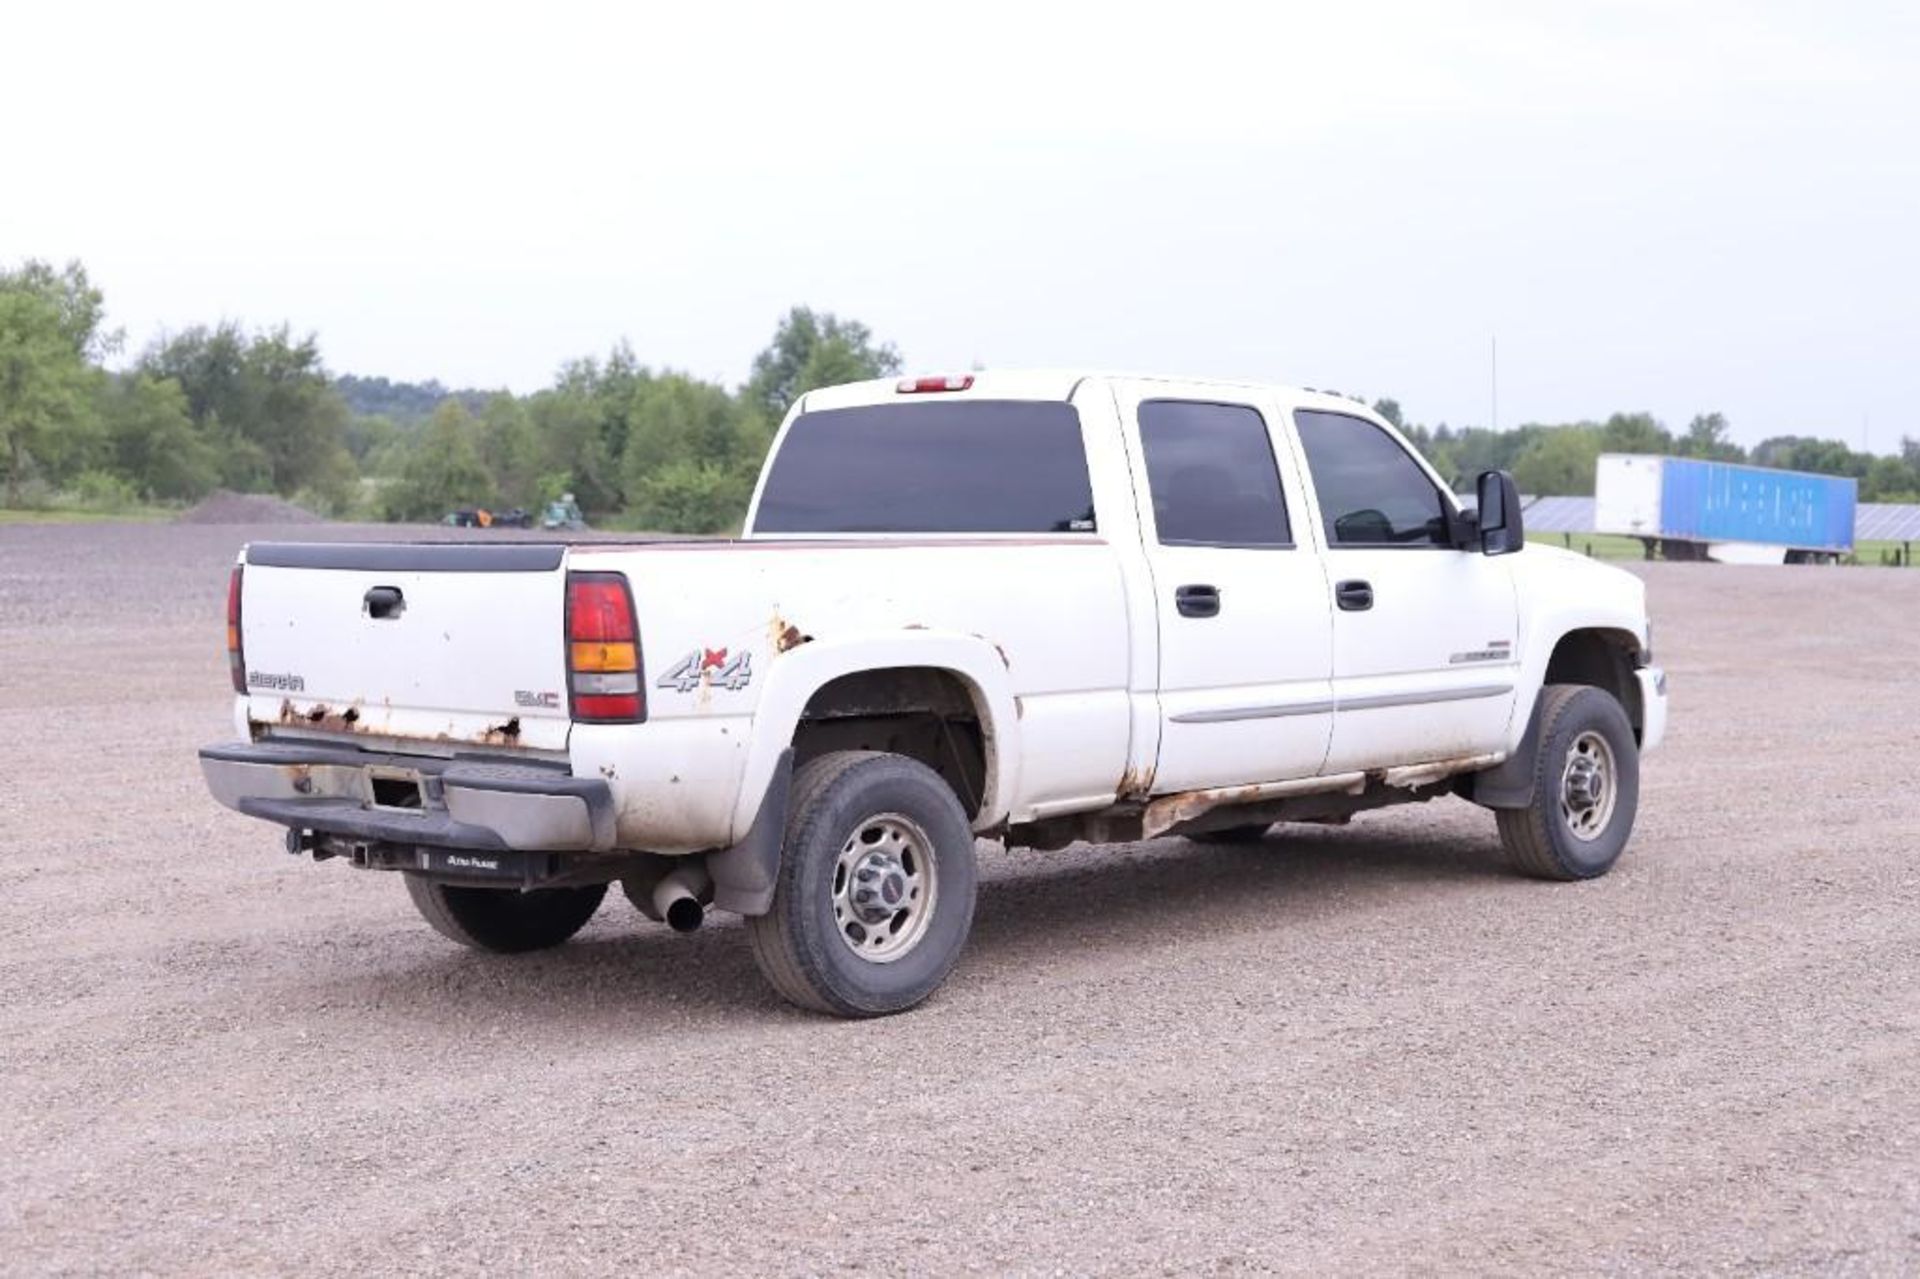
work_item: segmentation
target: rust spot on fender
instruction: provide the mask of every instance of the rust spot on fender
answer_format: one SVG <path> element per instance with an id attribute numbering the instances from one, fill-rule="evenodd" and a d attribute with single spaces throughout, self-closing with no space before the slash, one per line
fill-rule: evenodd
<path id="1" fill-rule="evenodd" d="M 783 653 L 812 641 L 813 637 L 801 631 L 799 627 L 781 615 L 776 609 L 769 621 L 768 632 L 770 646 L 776 655 Z"/>

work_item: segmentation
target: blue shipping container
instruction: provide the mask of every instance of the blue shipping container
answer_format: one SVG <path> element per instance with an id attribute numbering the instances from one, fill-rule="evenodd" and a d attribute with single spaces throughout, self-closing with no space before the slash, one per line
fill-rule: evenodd
<path id="1" fill-rule="evenodd" d="M 1662 460 L 1661 529 L 1662 536 L 1710 542 L 1739 541 L 1832 551 L 1852 550 L 1858 481 L 1849 478 L 1671 457 Z"/>

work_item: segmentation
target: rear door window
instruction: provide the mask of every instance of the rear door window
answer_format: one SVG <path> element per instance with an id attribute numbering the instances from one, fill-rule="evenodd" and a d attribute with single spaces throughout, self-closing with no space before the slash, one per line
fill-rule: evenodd
<path id="1" fill-rule="evenodd" d="M 1159 543 L 1251 547 L 1284 547 L 1292 545 L 1290 525 L 1265 419 L 1250 406 L 1174 400 L 1143 401 L 1137 412 Z"/>
<path id="2" fill-rule="evenodd" d="M 1404 448 L 1372 422 L 1338 413 L 1302 410 L 1294 414 L 1319 502 L 1329 547 L 1383 546 L 1452 546 L 1446 503 L 1428 475 Z"/>
<path id="3" fill-rule="evenodd" d="M 848 533 L 1004 534 L 1093 533 L 1097 528 L 1078 411 L 1069 403 L 1037 401 L 945 400 L 806 412 L 793 421 L 770 468 L 755 519 L 755 533 Z"/>

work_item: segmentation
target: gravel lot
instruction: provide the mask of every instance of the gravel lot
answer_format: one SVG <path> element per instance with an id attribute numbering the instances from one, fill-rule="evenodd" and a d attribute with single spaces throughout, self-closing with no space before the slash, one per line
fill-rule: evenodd
<path id="1" fill-rule="evenodd" d="M 677 938 L 613 898 L 575 944 L 533 958 L 480 957 L 448 945 L 415 916 L 396 878 L 294 861 L 269 828 L 221 810 L 203 793 L 193 749 L 229 733 L 220 620 L 226 567 L 250 529 L 210 526 L 0 527 L 0 1081 L 0 1267 L 10 1271 L 921 1271 L 1798 1271 L 1890 1273 L 1920 1270 L 1920 810 L 1909 787 L 1920 740 L 1920 572 L 1649 566 L 1657 651 L 1673 677 L 1673 733 L 1645 770 L 1640 830 L 1618 870 L 1588 886 L 1544 885 L 1505 873 L 1490 815 L 1455 800 L 1395 810 L 1237 850 L 1159 844 L 989 856 L 972 948 L 946 989 L 918 1013 L 880 1023 L 842 1024 L 792 1012 L 761 985 L 735 921 Z M 259 536 L 370 536 L 366 530 L 277 530 Z"/>

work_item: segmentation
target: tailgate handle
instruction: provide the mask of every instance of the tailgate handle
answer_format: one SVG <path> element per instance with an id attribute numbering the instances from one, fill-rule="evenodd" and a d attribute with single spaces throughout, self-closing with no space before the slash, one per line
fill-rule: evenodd
<path id="1" fill-rule="evenodd" d="M 397 586 L 375 586 L 367 591 L 363 601 L 367 615 L 374 620 L 385 620 L 396 619 L 404 612 L 405 604 L 403 593 Z"/>

